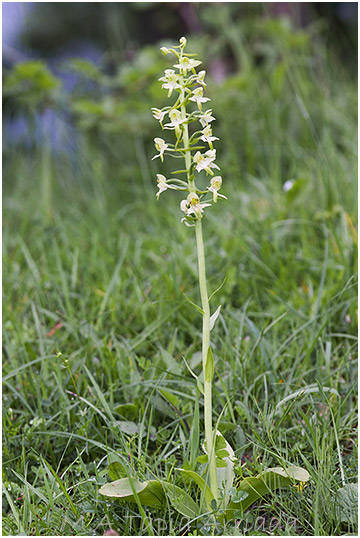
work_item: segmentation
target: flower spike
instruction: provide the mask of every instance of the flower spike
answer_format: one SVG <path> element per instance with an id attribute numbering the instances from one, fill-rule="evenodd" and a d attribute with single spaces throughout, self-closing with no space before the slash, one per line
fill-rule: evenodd
<path id="1" fill-rule="evenodd" d="M 216 163 L 216 151 L 212 144 L 219 139 L 213 135 L 211 124 L 215 119 L 212 113 L 212 109 L 202 110 L 203 104 L 211 100 L 203 94 L 206 88 L 205 78 L 206 72 L 203 68 L 199 73 L 195 70 L 202 64 L 201 60 L 194 59 L 192 54 L 184 53 L 187 41 L 183 36 L 175 48 L 161 47 L 161 51 L 163 55 L 173 54 L 176 60 L 172 68 L 166 68 L 163 75 L 159 79 L 163 89 L 167 90 L 169 99 L 175 91 L 178 95 L 172 106 L 167 106 L 161 109 L 152 108 L 152 113 L 155 119 L 159 121 L 162 129 L 173 131 L 176 139 L 174 145 L 168 143 L 161 138 L 154 138 L 155 147 L 158 152 L 152 159 L 160 158 L 163 163 L 165 155 L 170 153 L 171 156 L 184 158 L 186 168 L 175 173 L 185 173 L 187 181 L 179 180 L 167 180 L 163 174 L 157 174 L 157 187 L 156 198 L 159 199 L 161 193 L 169 189 L 187 191 L 187 198 L 181 201 L 180 208 L 184 214 L 182 220 L 186 225 L 191 226 L 204 217 L 204 210 L 212 205 L 203 199 L 204 195 L 211 193 L 213 202 L 226 197 L 218 192 L 222 184 L 222 176 L 214 176 L 214 170 L 221 170 Z M 195 176 L 203 171 L 212 176 L 210 184 L 205 190 L 196 186 L 197 179 Z M 201 130 L 193 129 L 191 134 L 189 130 L 194 122 L 200 122 Z M 205 142 L 209 149 L 199 144 L 199 141 Z M 163 123 L 166 116 L 170 119 L 167 123 Z"/>

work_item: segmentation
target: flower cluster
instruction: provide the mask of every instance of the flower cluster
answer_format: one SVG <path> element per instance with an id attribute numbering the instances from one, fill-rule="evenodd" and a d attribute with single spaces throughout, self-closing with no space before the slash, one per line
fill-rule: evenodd
<path id="1" fill-rule="evenodd" d="M 167 106 L 161 109 L 152 108 L 154 118 L 159 121 L 162 129 L 174 131 L 175 139 L 174 143 L 166 142 L 163 138 L 154 138 L 155 147 L 158 152 L 152 159 L 160 158 L 163 163 L 165 155 L 180 156 L 185 159 L 185 169 L 177 170 L 175 174 L 185 174 L 187 180 L 173 179 L 167 179 L 163 174 L 157 174 L 158 190 L 156 194 L 157 200 L 161 193 L 168 189 L 181 190 L 189 193 L 186 199 L 181 201 L 180 208 L 184 214 L 182 221 L 191 226 L 204 215 L 204 208 L 211 206 L 210 201 L 217 202 L 219 197 L 227 198 L 218 192 L 222 185 L 222 176 L 214 176 L 214 170 L 220 170 L 219 166 L 215 163 L 216 153 L 212 143 L 219 139 L 213 135 L 211 123 L 215 120 L 211 109 L 203 110 L 203 105 L 211 100 L 203 95 L 206 87 L 204 70 L 196 71 L 202 62 L 193 58 L 193 54 L 185 53 L 186 39 L 182 37 L 177 47 L 172 48 L 162 47 L 161 52 L 165 55 L 172 53 L 177 59 L 172 69 L 165 69 L 164 74 L 159 80 L 162 84 L 162 88 L 168 91 L 167 96 L 171 97 L 175 91 L 177 98 L 172 106 Z M 199 173 L 202 171 L 211 176 L 210 183 L 205 189 L 198 189 L 195 182 L 195 172 Z M 208 195 L 212 195 L 212 198 L 202 199 Z"/>

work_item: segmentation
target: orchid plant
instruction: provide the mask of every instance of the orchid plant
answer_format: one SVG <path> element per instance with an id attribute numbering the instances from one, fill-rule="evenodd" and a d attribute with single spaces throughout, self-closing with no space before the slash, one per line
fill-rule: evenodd
<path id="1" fill-rule="evenodd" d="M 216 153 L 212 143 L 219 140 L 212 132 L 212 123 L 215 119 L 211 109 L 203 110 L 203 105 L 211 100 L 203 95 L 206 87 L 204 70 L 195 71 L 203 63 L 191 54 L 185 52 L 186 38 L 182 36 L 178 46 L 171 48 L 161 47 L 163 55 L 173 54 L 177 60 L 172 69 L 165 69 L 164 75 L 159 80 L 170 99 L 175 92 L 174 104 L 161 109 L 153 108 L 152 113 L 164 131 L 172 131 L 174 136 L 171 143 L 159 137 L 153 139 L 157 153 L 153 158 L 163 162 L 166 156 L 176 156 L 184 159 L 184 169 L 173 171 L 171 175 L 182 175 L 184 179 L 176 178 L 167 179 L 163 174 L 157 174 L 157 199 L 168 189 L 183 191 L 184 197 L 179 204 L 183 215 L 181 220 L 186 226 L 195 228 L 201 307 L 192 303 L 202 315 L 202 360 L 203 382 L 188 368 L 197 381 L 197 387 L 204 398 L 204 455 L 198 458 L 199 472 L 189 469 L 178 469 L 183 476 L 195 482 L 201 491 L 200 499 L 196 503 L 185 490 L 166 481 L 154 480 L 140 482 L 133 476 L 122 477 L 122 471 L 110 470 L 110 477 L 118 479 L 101 487 L 99 492 L 103 495 L 156 508 L 162 507 L 167 500 L 180 513 L 190 518 L 196 519 L 205 513 L 216 514 L 216 518 L 221 521 L 234 517 L 245 510 L 257 500 L 278 487 L 292 484 L 296 481 L 305 482 L 309 479 L 308 471 L 295 466 L 269 468 L 258 476 L 242 479 L 235 488 L 235 453 L 229 443 L 217 429 L 213 427 L 212 392 L 214 373 L 214 359 L 210 343 L 210 334 L 220 313 L 220 305 L 211 316 L 210 299 L 207 289 L 204 245 L 202 227 L 205 210 L 225 196 L 219 192 L 222 187 L 222 177 L 213 173 L 221 168 L 215 163 Z M 206 188 L 199 188 L 196 175 L 204 171 L 210 181 Z"/>

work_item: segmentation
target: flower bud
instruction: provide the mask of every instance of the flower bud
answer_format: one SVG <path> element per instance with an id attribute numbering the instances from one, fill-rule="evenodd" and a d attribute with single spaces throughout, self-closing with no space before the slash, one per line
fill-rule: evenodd
<path id="1" fill-rule="evenodd" d="M 181 37 L 179 43 L 180 41 L 180 43 L 184 48 L 186 45 L 187 41 L 185 37 Z"/>
<path id="2" fill-rule="evenodd" d="M 167 55 L 170 52 L 168 48 L 166 47 L 161 47 L 160 50 L 161 51 L 163 55 Z"/>

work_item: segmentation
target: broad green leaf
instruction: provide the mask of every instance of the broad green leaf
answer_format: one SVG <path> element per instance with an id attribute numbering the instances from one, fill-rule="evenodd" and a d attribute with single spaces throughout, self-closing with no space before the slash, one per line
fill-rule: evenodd
<path id="1" fill-rule="evenodd" d="M 358 495 L 358 488 L 357 484 L 352 483 L 346 485 L 338 490 L 335 497 L 335 509 L 336 517 L 342 522 L 350 524 L 355 525 L 357 521 Z"/>
<path id="2" fill-rule="evenodd" d="M 180 468 L 176 469 L 179 470 L 183 475 L 188 477 L 196 483 L 204 494 L 205 499 L 208 510 L 211 511 L 211 503 L 214 499 L 214 497 L 209 486 L 206 484 L 204 480 L 200 475 L 193 471 Z"/>
<path id="3" fill-rule="evenodd" d="M 117 405 L 114 409 L 114 413 L 115 412 L 130 420 L 136 419 L 138 417 L 139 411 L 139 406 L 133 403 L 123 403 L 125 404 L 121 404 Z"/>
<path id="4" fill-rule="evenodd" d="M 221 308 L 221 304 L 211 316 L 210 319 L 210 331 L 212 330 L 218 317 L 220 313 Z"/>
<path id="5" fill-rule="evenodd" d="M 131 486 L 129 478 L 123 478 L 113 482 L 105 484 L 99 489 L 99 493 L 106 496 L 111 497 L 122 498 L 133 497 L 133 490 Z M 138 494 L 147 487 L 147 482 L 142 483 L 137 480 L 133 477 L 132 482 L 135 490 Z"/>
<path id="6" fill-rule="evenodd" d="M 200 515 L 200 511 L 198 506 L 193 500 L 187 492 L 177 486 L 166 482 L 162 482 L 165 492 L 172 506 L 181 514 L 185 516 L 193 519 Z"/>
<path id="7" fill-rule="evenodd" d="M 120 462 L 116 461 L 115 461 L 109 464 L 108 472 L 109 476 L 110 479 L 115 481 L 116 480 L 121 479 L 127 476 L 127 472 L 125 468 Z"/>
<path id="8" fill-rule="evenodd" d="M 146 506 L 157 508 L 163 507 L 165 502 L 165 497 L 161 482 L 154 480 L 147 481 L 142 483 L 135 478 L 131 478 L 132 486 L 128 477 L 113 482 L 105 484 L 100 488 L 99 492 L 100 494 L 108 497 L 113 497 L 128 502 L 136 503 L 133 492 L 132 485 L 133 485 L 141 503 Z"/>
<path id="9" fill-rule="evenodd" d="M 248 477 L 241 481 L 237 489 L 248 493 L 248 496 L 240 502 L 231 502 L 228 507 L 227 514 L 228 519 L 234 517 L 234 511 L 239 510 L 244 511 L 255 502 L 266 495 L 282 487 L 290 485 L 295 481 L 304 482 L 308 481 L 310 477 L 308 472 L 306 470 L 296 466 L 291 466 L 285 470 L 279 467 L 274 468 L 270 468 L 256 477 Z"/>
<path id="10" fill-rule="evenodd" d="M 211 346 L 208 347 L 208 348 L 206 364 L 205 369 L 205 381 L 207 382 L 211 382 L 213 378 L 214 374 L 214 360 L 211 348 Z"/>
<path id="11" fill-rule="evenodd" d="M 113 497 L 125 502 L 136 503 L 132 487 L 133 486 L 142 505 L 157 508 L 164 508 L 167 496 L 170 503 L 178 512 L 187 517 L 194 518 L 198 516 L 200 512 L 198 506 L 184 490 L 174 485 L 167 482 L 161 482 L 157 480 L 152 480 L 140 482 L 136 479 L 123 478 L 102 486 L 99 491 L 100 494 L 109 497 Z"/>

